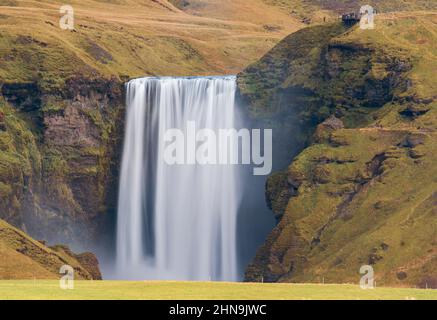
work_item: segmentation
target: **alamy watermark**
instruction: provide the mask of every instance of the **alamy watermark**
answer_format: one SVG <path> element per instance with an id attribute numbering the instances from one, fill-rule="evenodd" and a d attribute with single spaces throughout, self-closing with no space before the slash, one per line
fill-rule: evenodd
<path id="1" fill-rule="evenodd" d="M 74 10 L 72 6 L 68 5 L 62 5 L 60 9 L 60 14 L 62 15 L 59 21 L 59 27 L 63 30 L 74 30 Z"/>
<path id="2" fill-rule="evenodd" d="M 170 129 L 165 131 L 164 138 L 164 145 L 163 157 L 166 164 L 173 165 L 254 165 L 253 174 L 257 176 L 270 174 L 272 170 L 272 129 L 255 129 L 251 130 L 247 129 L 220 129 L 216 130 L 208 129 L 197 129 L 195 121 L 187 121 L 185 130 L 177 129 Z"/>
<path id="3" fill-rule="evenodd" d="M 375 284 L 374 271 L 373 267 L 369 265 L 365 265 L 360 268 L 360 272 L 363 276 L 360 280 L 360 287 L 365 290 L 366 289 L 373 289 L 375 288 Z"/>
<path id="4" fill-rule="evenodd" d="M 60 269 L 59 273 L 63 276 L 60 279 L 59 285 L 62 290 L 73 290 L 74 288 L 74 268 L 69 265 L 63 265 Z"/>
<path id="5" fill-rule="evenodd" d="M 360 22 L 360 29 L 365 30 L 373 30 L 375 27 L 375 21 L 374 23 L 375 17 L 375 10 L 372 6 L 368 5 L 365 5 L 360 8 L 360 13 L 361 17 Z"/>

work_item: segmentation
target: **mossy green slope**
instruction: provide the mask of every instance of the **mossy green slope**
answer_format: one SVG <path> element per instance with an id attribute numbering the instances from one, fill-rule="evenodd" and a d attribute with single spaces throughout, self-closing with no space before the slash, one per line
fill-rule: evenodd
<path id="1" fill-rule="evenodd" d="M 437 35 L 434 31 L 437 15 L 430 13 L 403 13 L 378 16 L 376 30 L 361 30 L 357 27 L 321 40 L 313 37 L 322 33 L 313 28 L 300 31 L 286 39 L 259 63 L 252 66 L 239 78 L 242 95 L 252 104 L 251 110 L 254 117 L 262 117 L 276 111 L 268 101 L 281 101 L 276 104 L 281 110 L 287 110 L 313 131 L 314 135 L 308 135 L 309 146 L 296 157 L 287 171 L 274 175 L 268 184 L 267 195 L 271 206 L 280 220 L 246 273 L 247 280 L 256 281 L 304 282 L 358 282 L 361 276 L 359 272 L 361 265 L 373 265 L 378 284 L 383 285 L 437 287 L 437 188 L 436 181 L 437 167 L 434 160 L 437 155 L 436 130 L 437 122 L 436 83 L 437 60 L 435 46 Z M 267 85 L 261 80 L 265 74 L 279 74 L 283 76 L 273 85 Z M 335 30 L 339 27 L 332 26 L 324 31 Z"/>
<path id="2" fill-rule="evenodd" d="M 21 226 L 22 221 L 18 213 L 20 212 L 24 201 L 21 201 L 26 193 L 41 176 L 41 166 L 42 162 L 41 155 L 37 146 L 37 140 L 25 121 L 0 97 L 0 193 L 1 197 L 0 208 L 3 218 L 12 222 L 16 225 Z"/>
<path id="3" fill-rule="evenodd" d="M 75 278 L 81 280 L 98 279 L 99 277 L 93 277 L 97 269 L 99 275 L 98 268 L 89 268 L 82 266 L 79 261 L 84 255 L 75 256 L 68 248 L 61 246 L 49 248 L 42 243 L 34 240 L 21 231 L 10 225 L 2 220 L 0 220 L 0 254 L 2 258 L 0 261 L 0 280 L 25 279 L 59 279 L 60 268 L 64 265 L 70 265 L 75 271 Z"/>

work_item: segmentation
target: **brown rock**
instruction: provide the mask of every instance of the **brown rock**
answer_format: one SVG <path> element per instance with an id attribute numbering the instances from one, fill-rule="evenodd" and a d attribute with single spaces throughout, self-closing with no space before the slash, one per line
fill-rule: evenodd
<path id="1" fill-rule="evenodd" d="M 344 128 L 344 125 L 342 121 L 333 115 L 332 116 L 319 125 L 318 126 L 315 133 L 314 138 L 316 142 L 321 143 L 328 141 L 330 137 L 332 132 L 339 130 Z"/>
<path id="2" fill-rule="evenodd" d="M 79 254 L 75 254 L 68 246 L 64 245 L 57 245 L 49 248 L 57 252 L 61 252 L 75 259 L 86 272 L 90 275 L 92 280 L 102 280 L 102 276 L 101 272 L 99 268 L 99 262 L 97 258 L 93 253 L 87 252 Z"/>
<path id="3" fill-rule="evenodd" d="M 345 128 L 344 127 L 344 125 L 342 121 L 333 115 L 332 116 L 323 122 L 320 126 L 321 126 L 327 129 L 337 130 Z"/>
<path id="4" fill-rule="evenodd" d="M 75 257 L 79 262 L 91 275 L 94 280 L 102 280 L 102 275 L 99 268 L 99 262 L 97 258 L 93 253 L 88 252 L 84 253 L 75 255 Z"/>

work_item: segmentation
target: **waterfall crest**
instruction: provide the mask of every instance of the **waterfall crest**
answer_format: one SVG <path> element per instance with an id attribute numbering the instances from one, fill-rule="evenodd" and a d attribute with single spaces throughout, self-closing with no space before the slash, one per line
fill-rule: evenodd
<path id="1" fill-rule="evenodd" d="M 237 281 L 236 227 L 238 206 L 239 180 L 236 167 L 231 165 L 168 165 L 163 161 L 164 135 L 166 130 L 175 128 L 185 130 L 188 122 L 195 122 L 197 127 L 216 130 L 236 128 L 236 120 L 234 104 L 236 88 L 236 76 L 218 77 L 172 78 L 143 78 L 130 81 L 127 85 L 127 119 L 120 181 L 117 226 L 117 276 L 124 279 L 192 280 L 210 280 Z"/>

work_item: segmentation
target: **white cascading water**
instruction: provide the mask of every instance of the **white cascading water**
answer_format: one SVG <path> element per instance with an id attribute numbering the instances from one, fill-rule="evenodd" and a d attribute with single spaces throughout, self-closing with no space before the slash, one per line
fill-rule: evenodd
<path id="1" fill-rule="evenodd" d="M 164 135 L 167 129 L 177 128 L 185 131 L 188 122 L 194 121 L 198 130 L 205 128 L 214 130 L 236 128 L 236 119 L 234 105 L 236 86 L 236 76 L 218 77 L 172 78 L 144 78 L 131 81 L 127 84 L 127 120 L 120 182 L 117 229 L 117 276 L 123 279 L 204 280 L 237 281 L 236 232 L 238 201 L 238 173 L 234 165 L 168 165 L 163 161 Z"/>

